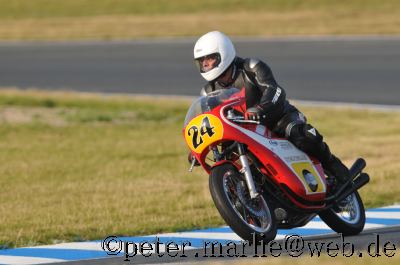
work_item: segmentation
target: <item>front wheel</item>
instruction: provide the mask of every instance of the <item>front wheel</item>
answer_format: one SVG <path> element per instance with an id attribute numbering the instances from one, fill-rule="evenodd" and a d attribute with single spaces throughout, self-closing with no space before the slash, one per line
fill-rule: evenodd
<path id="1" fill-rule="evenodd" d="M 324 222 L 332 229 L 337 233 L 341 233 L 345 236 L 355 235 L 360 233 L 363 229 L 365 224 L 365 211 L 362 200 L 357 191 L 356 191 L 344 199 L 337 205 L 327 210 L 320 212 L 319 215 Z"/>
<path id="2" fill-rule="evenodd" d="M 263 196 L 259 195 L 257 198 L 251 199 L 244 178 L 232 164 L 223 164 L 212 169 L 209 179 L 209 187 L 214 202 L 219 212 L 227 224 L 231 227 L 233 231 L 245 240 L 252 242 L 253 238 L 258 242 L 262 241 L 265 243 L 271 241 L 276 237 L 277 229 L 276 221 L 270 206 Z M 263 195 L 262 187 L 256 183 L 257 191 Z"/>

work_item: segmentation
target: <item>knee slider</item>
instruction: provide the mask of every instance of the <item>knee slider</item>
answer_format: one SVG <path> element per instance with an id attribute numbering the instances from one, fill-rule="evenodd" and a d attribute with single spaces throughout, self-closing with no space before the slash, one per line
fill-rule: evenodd
<path id="1" fill-rule="evenodd" d="M 293 127 L 290 132 L 289 139 L 293 144 L 301 150 L 307 152 L 309 152 L 314 149 L 322 143 L 322 137 L 315 128 L 308 124 L 298 124 L 294 126 Z"/>
<path id="2" fill-rule="evenodd" d="M 315 128 L 309 124 L 304 124 L 303 129 L 304 134 L 307 139 L 311 142 L 315 144 L 321 144 L 323 140 L 323 138 Z"/>
<path id="3" fill-rule="evenodd" d="M 289 134 L 289 140 L 296 146 L 301 149 L 302 149 L 301 146 L 306 142 L 306 138 L 304 134 L 303 125 L 304 124 L 297 124 L 292 127 Z"/>

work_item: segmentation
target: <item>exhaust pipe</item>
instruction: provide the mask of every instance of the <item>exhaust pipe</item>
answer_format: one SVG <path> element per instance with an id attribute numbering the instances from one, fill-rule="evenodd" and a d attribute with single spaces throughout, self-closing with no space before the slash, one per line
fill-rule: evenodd
<path id="1" fill-rule="evenodd" d="M 350 177 L 346 182 L 342 184 L 335 194 L 325 199 L 326 202 L 338 201 L 338 197 L 342 197 L 342 193 L 345 191 L 355 178 L 359 175 L 361 176 L 363 174 L 367 175 L 368 179 L 366 182 L 359 187 L 353 190 L 352 189 L 356 186 L 352 183 L 352 188 L 348 190 L 352 190 L 349 194 L 350 194 L 362 186 L 366 184 L 369 180 L 369 176 L 365 173 L 361 173 L 363 169 L 364 169 L 366 165 L 366 161 L 362 158 L 358 158 L 353 164 L 349 170 L 350 172 Z M 362 178 L 365 179 L 365 177 Z"/>
<path id="2" fill-rule="evenodd" d="M 352 187 L 347 190 L 338 196 L 335 200 L 335 204 L 338 203 L 351 194 L 369 182 L 370 178 L 368 174 L 364 173 L 361 173 L 354 181 Z"/>
<path id="3" fill-rule="evenodd" d="M 353 164 L 349 170 L 350 172 L 351 179 L 353 179 L 362 172 L 362 171 L 366 166 L 366 161 L 362 158 L 358 158 Z"/>

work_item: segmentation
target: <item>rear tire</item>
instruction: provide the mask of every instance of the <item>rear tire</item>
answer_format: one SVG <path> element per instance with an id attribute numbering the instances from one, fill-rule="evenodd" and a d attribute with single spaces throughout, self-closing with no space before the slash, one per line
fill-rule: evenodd
<path id="1" fill-rule="evenodd" d="M 243 176 L 238 171 L 232 164 L 222 164 L 212 169 L 209 179 L 209 186 L 212 197 L 217 209 L 225 221 L 235 233 L 245 240 L 247 240 L 252 243 L 254 239 L 258 242 L 266 243 L 272 240 L 276 237 L 277 230 L 277 226 L 273 210 L 268 202 L 261 195 L 255 199 L 251 199 Z M 261 187 L 256 186 L 258 192 L 262 194 Z"/>
<path id="2" fill-rule="evenodd" d="M 340 202 L 339 205 L 319 213 L 320 218 L 333 230 L 338 233 L 341 233 L 345 236 L 355 235 L 360 233 L 363 229 L 365 224 L 365 211 L 364 206 L 362 200 L 357 191 L 354 192 Z"/>

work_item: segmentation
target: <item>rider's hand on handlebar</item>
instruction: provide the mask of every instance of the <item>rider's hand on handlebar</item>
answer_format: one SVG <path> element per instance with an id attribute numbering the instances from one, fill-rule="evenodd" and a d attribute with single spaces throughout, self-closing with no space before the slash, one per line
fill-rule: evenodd
<path id="1" fill-rule="evenodd" d="M 245 119 L 250 120 L 258 121 L 262 120 L 266 118 L 266 116 L 263 110 L 260 106 L 256 105 L 256 106 L 250 108 L 246 110 L 245 115 Z"/>

